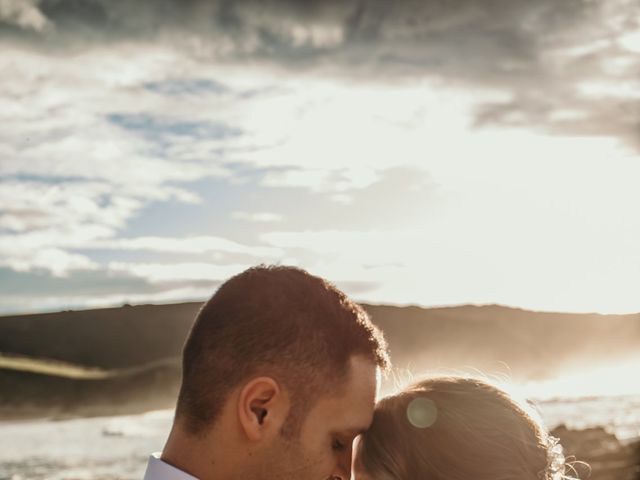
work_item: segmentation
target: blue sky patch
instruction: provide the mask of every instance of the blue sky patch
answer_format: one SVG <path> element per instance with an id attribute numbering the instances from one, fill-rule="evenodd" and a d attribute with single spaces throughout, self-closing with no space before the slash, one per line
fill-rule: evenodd
<path id="1" fill-rule="evenodd" d="M 149 140 L 173 136 L 184 136 L 199 139 L 222 139 L 236 137 L 242 135 L 242 130 L 222 123 L 214 122 L 197 122 L 179 121 L 166 118 L 162 118 L 146 114 L 125 114 L 114 113 L 107 115 L 108 121 L 126 130 L 139 134 Z"/>
<path id="2" fill-rule="evenodd" d="M 172 96 L 213 94 L 222 95 L 232 92 L 229 87 L 217 81 L 208 79 L 174 79 L 174 80 L 151 82 L 146 83 L 142 86 L 147 90 L 164 95 Z"/>

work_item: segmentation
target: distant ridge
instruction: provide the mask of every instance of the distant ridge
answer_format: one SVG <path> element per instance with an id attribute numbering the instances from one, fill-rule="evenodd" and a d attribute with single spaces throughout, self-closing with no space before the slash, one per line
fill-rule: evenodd
<path id="1" fill-rule="evenodd" d="M 192 302 L 179 304 L 127 306 L 101 309 L 9 316 L 0 317 L 0 353 L 62 361 L 81 366 L 108 369 L 126 368 L 179 356 L 186 335 L 201 303 Z"/>
<path id="2" fill-rule="evenodd" d="M 127 306 L 113 308 L 0 317 L 0 383 L 10 388 L 0 388 L 0 417 L 45 415 L 104 414 L 173 406 L 180 379 L 180 356 L 183 343 L 201 302 L 179 304 Z M 624 315 L 576 314 L 537 312 L 497 305 L 426 308 L 414 306 L 363 305 L 373 320 L 384 332 L 390 347 L 393 364 L 398 370 L 416 373 L 466 371 L 471 367 L 490 374 L 506 374 L 514 380 L 534 380 L 548 378 L 565 370 L 589 368 L 589 365 L 627 359 L 640 353 L 640 314 Z"/>
<path id="3" fill-rule="evenodd" d="M 403 368 L 407 363 L 443 366 L 476 365 L 480 368 L 495 366 L 498 362 L 505 362 L 524 375 L 535 377 L 545 376 L 546 372 L 566 362 L 629 355 L 640 351 L 640 314 L 614 315 L 533 312 L 522 309 L 497 305 L 471 305 L 430 308 L 414 306 L 364 305 L 374 322 L 383 329 L 391 347 L 394 363 Z M 203 303 L 197 302 L 175 304 L 128 306 L 112 308 L 0 317 L 0 354 L 62 361 L 84 367 L 109 370 L 133 367 L 180 356 L 183 343 L 194 318 Z"/>

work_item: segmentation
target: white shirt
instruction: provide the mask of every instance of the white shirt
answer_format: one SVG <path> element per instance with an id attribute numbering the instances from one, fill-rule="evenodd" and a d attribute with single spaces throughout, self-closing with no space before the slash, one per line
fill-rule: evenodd
<path id="1" fill-rule="evenodd" d="M 197 478 L 161 460 L 160 453 L 157 452 L 150 455 L 146 471 L 144 476 L 144 480 L 198 480 Z"/>

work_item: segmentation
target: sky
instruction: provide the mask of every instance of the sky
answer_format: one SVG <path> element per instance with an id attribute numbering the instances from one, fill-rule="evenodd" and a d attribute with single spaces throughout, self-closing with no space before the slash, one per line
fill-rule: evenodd
<path id="1" fill-rule="evenodd" d="M 329 279 L 358 301 L 405 305 L 500 304 L 542 311 L 621 313 L 640 312 L 640 187 L 640 4 L 630 0 L 540 0 L 364 1 L 45 0 L 0 0 L 0 314 L 37 312 L 131 304 L 204 300 L 228 277 L 259 263 L 296 265 Z"/>

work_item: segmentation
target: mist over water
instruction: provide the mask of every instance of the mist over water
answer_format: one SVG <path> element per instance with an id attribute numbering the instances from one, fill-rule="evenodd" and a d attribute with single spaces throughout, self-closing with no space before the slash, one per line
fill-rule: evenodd
<path id="1" fill-rule="evenodd" d="M 632 395 L 640 395 L 640 356 L 627 360 L 606 364 L 585 362 L 583 366 L 569 368 L 545 380 L 523 382 L 519 387 L 525 397 L 546 400 L 554 398 L 597 397 Z"/>
<path id="2" fill-rule="evenodd" d="M 494 362 L 495 367 L 488 363 L 479 368 L 466 365 L 460 365 L 453 368 L 418 368 L 409 364 L 407 368 L 399 369 L 383 382 L 381 395 L 385 396 L 406 385 L 423 378 L 442 375 L 479 377 L 488 380 L 521 397 L 538 401 L 547 401 L 555 399 L 569 399 L 589 397 L 600 397 L 634 395 L 640 395 L 640 356 L 606 362 L 591 359 L 575 360 L 565 365 L 538 367 L 544 368 L 545 374 L 540 376 L 539 371 L 534 375 L 520 368 L 512 370 L 506 362 Z"/>

